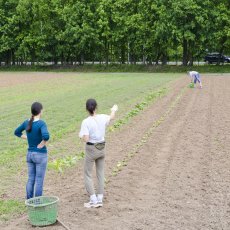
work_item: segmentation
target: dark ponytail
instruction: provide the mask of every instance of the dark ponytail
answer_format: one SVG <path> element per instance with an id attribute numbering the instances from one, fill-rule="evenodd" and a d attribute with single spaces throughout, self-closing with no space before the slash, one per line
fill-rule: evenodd
<path id="1" fill-rule="evenodd" d="M 29 121 L 28 125 L 26 129 L 27 132 L 31 132 L 32 128 L 32 125 L 34 120 L 34 116 L 36 116 L 41 113 L 41 111 L 43 108 L 42 104 L 38 102 L 34 102 L 31 107 L 31 113 L 32 115 Z"/>
<path id="2" fill-rule="evenodd" d="M 90 115 L 93 115 L 95 110 L 97 109 L 97 103 L 95 99 L 88 99 L 86 103 L 86 110 L 88 111 Z"/>

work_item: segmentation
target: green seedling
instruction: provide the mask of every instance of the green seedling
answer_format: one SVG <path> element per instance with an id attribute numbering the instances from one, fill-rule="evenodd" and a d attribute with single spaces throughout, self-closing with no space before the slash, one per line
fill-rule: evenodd
<path id="1" fill-rule="evenodd" d="M 154 101 L 163 96 L 166 95 L 167 91 L 167 88 L 163 88 L 156 91 L 152 92 L 145 97 L 145 101 L 142 102 L 135 105 L 135 107 L 128 112 L 122 119 L 120 119 L 114 123 L 112 127 L 109 128 L 109 131 L 112 132 L 119 128 L 123 125 L 127 123 L 129 120 L 131 118 L 137 115 L 140 111 L 144 110 L 145 107 L 148 106 L 149 103 Z"/>
<path id="2" fill-rule="evenodd" d="M 188 87 L 190 88 L 194 88 L 194 84 L 195 83 L 191 82 Z"/>
<path id="3" fill-rule="evenodd" d="M 77 162 L 84 158 L 84 152 L 79 153 L 78 155 L 74 156 L 69 156 L 62 158 L 56 159 L 51 162 L 50 161 L 48 165 L 49 167 L 49 168 L 53 169 L 61 173 L 63 173 L 64 169 L 71 167 L 75 165 L 76 165 Z"/>
<path id="4" fill-rule="evenodd" d="M 185 90 L 185 89 L 186 88 L 182 89 L 180 93 L 172 103 L 167 110 L 164 115 L 159 118 L 159 119 L 155 121 L 149 129 L 144 135 L 138 143 L 134 146 L 133 150 L 126 155 L 123 160 L 118 162 L 116 166 L 116 167 L 113 168 L 111 175 L 113 176 L 117 176 L 118 172 L 121 171 L 124 166 L 127 166 L 129 160 L 130 160 L 133 158 L 140 148 L 142 146 L 146 143 L 149 137 L 150 137 L 156 127 L 157 128 L 161 124 L 170 113 L 179 101 L 183 94 Z M 142 108 L 139 103 L 137 106 L 136 104 L 136 109 L 138 108 Z"/>

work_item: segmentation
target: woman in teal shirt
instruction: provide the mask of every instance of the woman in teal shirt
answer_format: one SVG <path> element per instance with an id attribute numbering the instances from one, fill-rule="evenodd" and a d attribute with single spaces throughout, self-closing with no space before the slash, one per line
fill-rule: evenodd
<path id="1" fill-rule="evenodd" d="M 34 102 L 31 107 L 31 111 L 32 115 L 30 119 L 25 121 L 15 130 L 14 134 L 20 138 L 27 139 L 28 143 L 27 161 L 28 169 L 28 181 L 26 186 L 27 200 L 35 196 L 42 196 L 43 190 L 43 185 L 47 164 L 47 149 L 46 144 L 49 139 L 49 134 L 46 123 L 40 119 L 42 114 L 42 110 L 43 108 L 42 104 L 38 102 Z M 26 130 L 26 134 L 22 134 L 24 130 Z"/>

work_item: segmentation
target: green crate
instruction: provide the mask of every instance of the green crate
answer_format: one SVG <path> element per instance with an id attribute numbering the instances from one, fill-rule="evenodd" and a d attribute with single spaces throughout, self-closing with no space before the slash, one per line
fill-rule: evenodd
<path id="1" fill-rule="evenodd" d="M 41 197 L 36 197 L 26 200 L 25 203 L 27 207 L 29 219 L 30 223 L 34 226 L 45 226 L 50 225 L 55 223 L 57 219 L 58 207 L 58 203 L 59 199 L 58 197 L 50 196 L 39 196 Z"/>
<path id="2" fill-rule="evenodd" d="M 195 86 L 196 85 L 192 82 L 187 86 L 190 88 L 194 88 Z"/>

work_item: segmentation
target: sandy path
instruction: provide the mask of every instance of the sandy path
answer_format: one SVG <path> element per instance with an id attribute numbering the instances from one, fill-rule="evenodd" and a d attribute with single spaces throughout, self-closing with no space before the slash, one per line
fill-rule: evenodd
<path id="1" fill-rule="evenodd" d="M 0 77 L 1 81 L 0 88 L 3 87 L 7 87 L 23 85 L 28 84 L 33 84 L 37 82 L 45 81 L 51 79 L 57 78 L 61 78 L 63 77 L 62 73 L 55 73 L 55 72 L 51 74 L 48 72 L 0 72 Z M 71 73 L 65 73 L 65 75 L 74 75 Z"/>
<path id="2" fill-rule="evenodd" d="M 61 179 L 51 174 L 47 179 L 47 193 L 55 192 L 61 199 L 59 217 L 72 229 L 187 229 L 230 229 L 230 156 L 230 137 L 229 133 L 230 123 L 230 105 L 229 101 L 230 95 L 228 88 L 230 84 L 230 77 L 212 76 L 204 80 L 205 89 L 201 90 L 196 89 L 192 90 L 187 89 L 178 103 L 160 126 L 156 128 L 147 141 L 116 177 L 110 177 L 111 181 L 106 188 L 106 200 L 103 208 L 87 210 L 82 207 L 83 202 L 87 199 L 82 182 L 82 165 L 74 169 L 70 169 Z M 175 86 L 175 91 L 148 108 L 145 112 L 134 118 L 132 122 L 119 132 L 119 137 L 116 132 L 108 139 L 106 166 L 106 175 L 108 176 L 118 160 L 122 159 L 126 153 L 130 151 L 135 144 L 151 126 L 153 122 L 161 117 L 186 83 L 184 80 L 178 80 Z M 9 224 L 5 229 L 33 229 L 23 217 Z M 63 229 L 59 224 L 44 229 Z"/>

